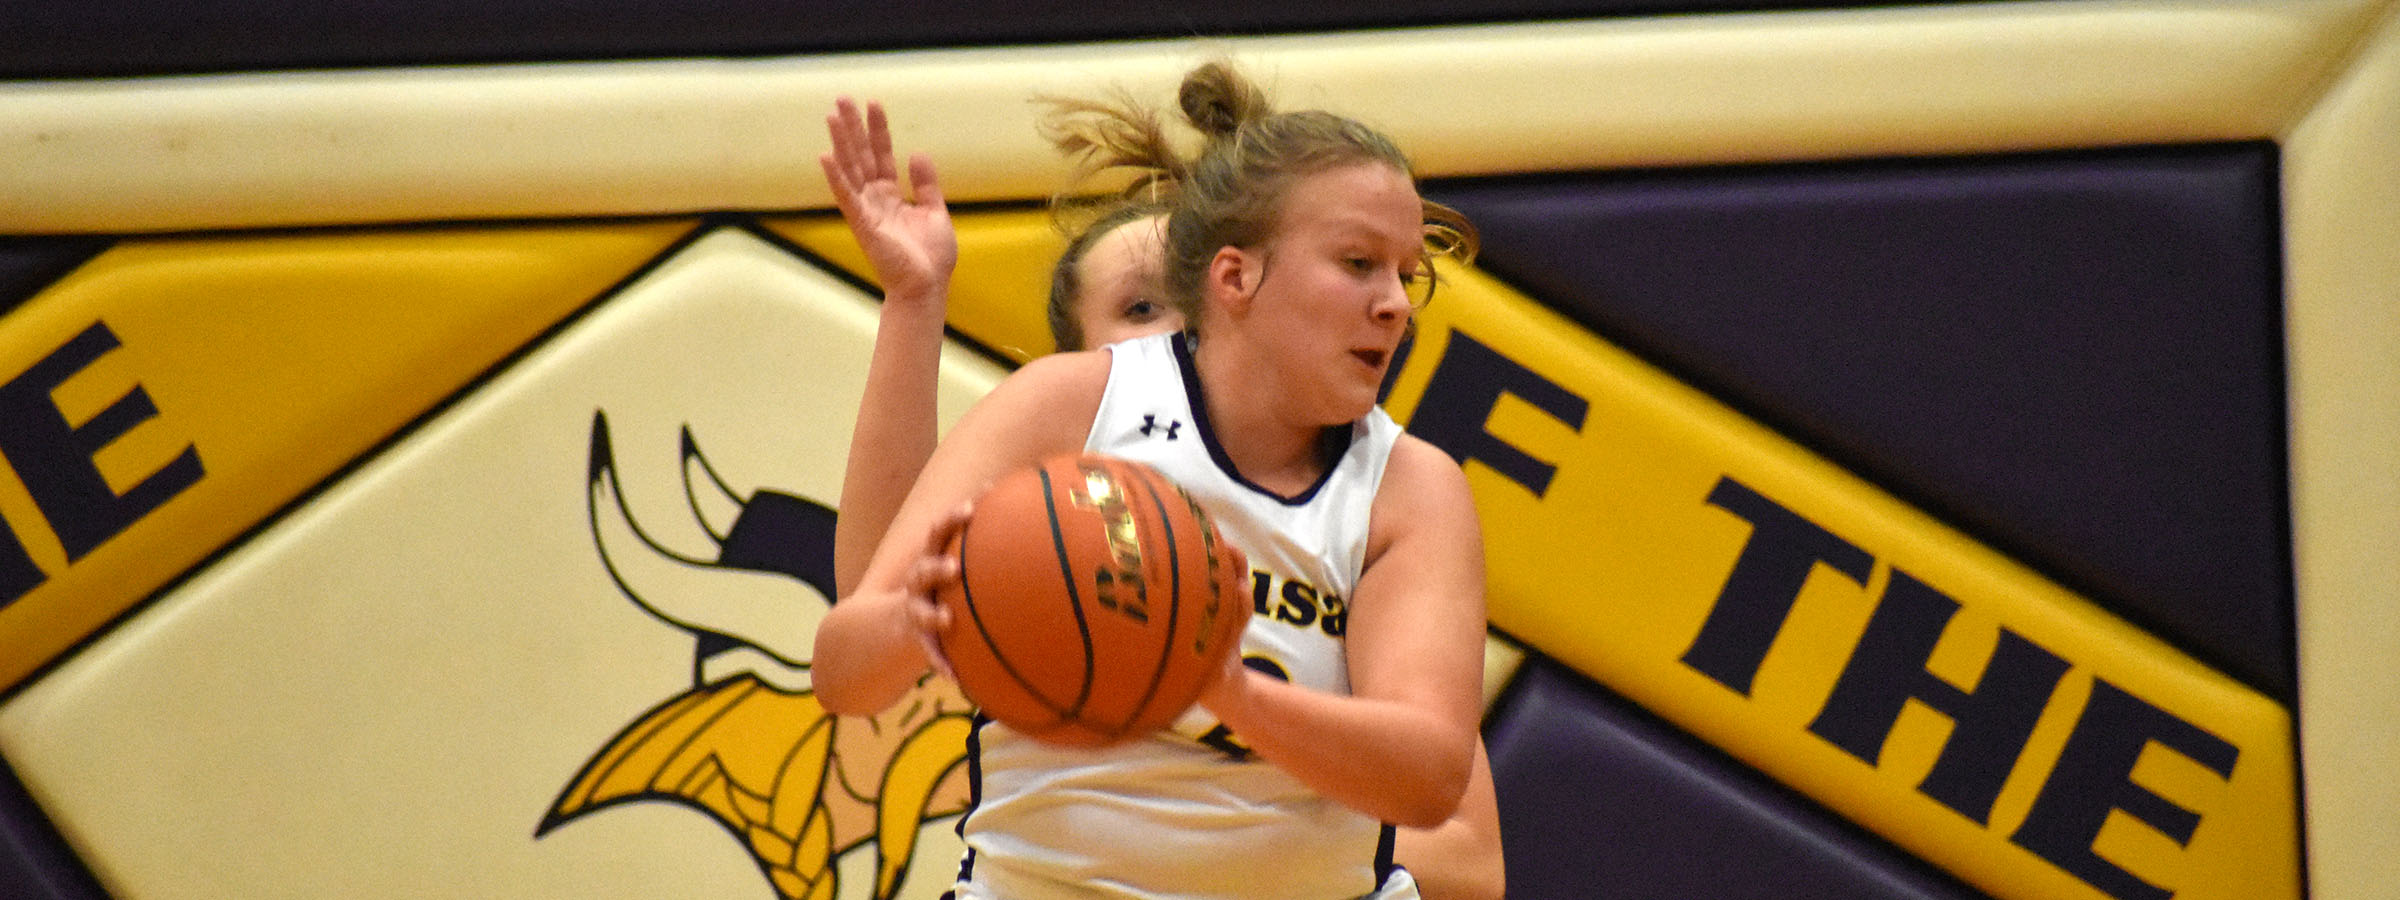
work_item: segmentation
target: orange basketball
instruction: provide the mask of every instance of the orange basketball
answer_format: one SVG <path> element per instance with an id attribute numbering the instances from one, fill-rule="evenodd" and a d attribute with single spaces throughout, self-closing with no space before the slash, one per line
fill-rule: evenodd
<path id="1" fill-rule="evenodd" d="M 1182 714 L 1237 649 L 1251 611 L 1246 558 L 1220 536 L 1207 515 L 1181 488 L 1145 464 L 1090 454 L 1057 457 L 1003 478 L 985 492 L 950 549 L 960 558 L 960 580 L 936 596 L 950 611 L 952 623 L 940 642 L 962 690 L 986 715 L 1040 740 L 1072 746 L 1101 747 L 1155 732 Z"/>

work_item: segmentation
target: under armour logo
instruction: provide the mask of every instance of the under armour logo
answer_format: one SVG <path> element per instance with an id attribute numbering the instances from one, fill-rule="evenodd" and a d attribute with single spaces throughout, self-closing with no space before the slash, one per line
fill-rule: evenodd
<path id="1" fill-rule="evenodd" d="M 1154 414 L 1143 414 L 1143 423 L 1139 430 L 1142 435 L 1149 436 L 1160 427 L 1156 422 Z M 1182 423 L 1178 420 L 1171 420 L 1164 427 L 1167 440 L 1173 440 L 1177 438 L 1177 433 Z"/>

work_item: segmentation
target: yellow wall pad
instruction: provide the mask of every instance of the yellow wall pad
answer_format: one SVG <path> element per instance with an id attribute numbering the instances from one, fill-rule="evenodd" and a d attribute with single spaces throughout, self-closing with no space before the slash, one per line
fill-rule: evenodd
<path id="1" fill-rule="evenodd" d="M 2400 646 L 2400 568 L 2392 562 L 2400 540 L 2400 378 L 2400 176 L 2392 154 L 2400 145 L 2400 7 L 2393 7 L 2363 47 L 2357 63 L 2290 136 L 2284 155 L 2293 508 L 2300 701 L 2312 888 L 2318 900 L 2387 897 L 2400 880 L 2400 806 L 2400 690 L 2393 682 L 2393 648 Z"/>
<path id="2" fill-rule="evenodd" d="M 1405 421 L 1428 394 L 1450 411 L 1438 422 L 1415 416 L 1410 429 L 1478 449 L 1471 471 L 1487 528 L 1495 625 L 1561 659 L 1997 896 L 2016 898 L 2142 897 L 2155 884 L 2191 898 L 2294 898 L 2300 894 L 2290 719 L 2286 710 L 1810 455 L 1479 274 L 1469 273 L 1430 310 L 1425 339 L 1408 361 L 1392 405 Z M 961 266 L 951 300 L 952 323 L 971 336 L 1012 341 L 1041 328 L 1038 261 L 1054 258 L 1059 241 L 1032 212 L 960 216 Z M 781 230 L 844 265 L 861 265 L 839 221 L 785 222 Z"/>
<path id="3" fill-rule="evenodd" d="M 1054 264 L 1067 242 L 1044 211 L 1022 210 L 954 214 L 959 244 L 959 261 L 947 312 L 951 327 L 976 339 L 1008 359 L 1020 363 L 1056 350 L 1044 314 Z M 865 255 L 837 214 L 770 218 L 763 221 L 768 228 L 864 280 L 873 281 Z"/>
<path id="4" fill-rule="evenodd" d="M 571 898 L 599 896 L 864 898 L 907 863 L 904 897 L 927 900 L 954 874 L 959 846 L 948 821 L 924 822 L 921 811 L 959 808 L 963 701 L 938 691 L 878 722 L 824 719 L 805 689 L 815 621 L 828 599 L 795 577 L 720 564 L 754 515 L 834 502 L 876 312 L 854 289 L 738 229 L 702 238 L 382 454 L 0 707 L 0 749 L 112 893 L 125 900 L 270 896 Z M 947 358 L 943 385 L 946 420 L 998 379 L 996 367 L 962 351 Z M 701 655 L 699 629 L 725 634 L 732 649 Z M 805 895 L 831 874 L 840 891 Z"/>
<path id="5" fill-rule="evenodd" d="M 1055 189 L 1061 166 L 1034 133 L 1034 92 L 1091 93 L 1113 81 L 1163 100 L 1182 69 L 1224 51 L 1271 78 L 1286 104 L 1326 104 L 1388 129 L 1435 175 L 1741 161 L 1970 152 L 2267 137 L 2297 118 L 2381 0 L 2076 0 L 1416 29 L 1314 36 L 888 53 L 760 60 L 439 68 L 0 84 L 0 233 L 126 231 L 271 225 L 829 207 L 814 156 L 825 148 L 821 116 L 839 91 L 884 98 L 895 108 L 898 143 L 935 154 L 954 199 L 1035 199 Z"/>
<path id="6" fill-rule="evenodd" d="M 1798 449 L 1484 277 L 1469 272 L 1433 309 L 1394 400 L 1405 417 L 1423 396 L 1438 395 L 1448 418 L 1410 424 L 1480 449 L 1469 466 L 1488 532 L 1494 625 L 1583 671 L 2001 898 L 2145 897 L 2143 885 L 2166 885 L 2188 900 L 2299 896 L 2289 716 L 2282 708 Z M 962 273 L 953 293 L 953 320 L 1021 331 L 1038 309 L 1013 270 L 982 278 L 973 257 L 1010 243 L 1018 223 L 962 220 Z M 1811 577 L 1810 553 L 1830 558 Z M 1954 729 L 1936 707 L 1969 724 Z"/>
<path id="7" fill-rule="evenodd" d="M 649 261 L 692 224 L 666 222 L 639 225 L 332 234 L 120 243 L 0 320 L 0 448 L 9 464 L 0 473 L 0 689 L 20 679 L 439 402 L 498 360 Z"/>
<path id="8" fill-rule="evenodd" d="M 1998 897 L 2040 900 L 2297 898 L 2301 894 L 2290 716 L 2282 707 L 1864 483 L 1474 271 L 1466 272 L 1456 293 L 1433 305 L 1391 403 L 1413 432 L 1465 453 L 1488 537 L 1493 625 L 1588 674 L 1819 801 Z"/>

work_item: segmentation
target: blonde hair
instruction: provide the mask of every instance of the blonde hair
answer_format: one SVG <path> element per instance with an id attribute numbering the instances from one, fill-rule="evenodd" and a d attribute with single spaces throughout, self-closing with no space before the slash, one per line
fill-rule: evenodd
<path id="1" fill-rule="evenodd" d="M 1414 179 L 1411 162 L 1389 138 L 1356 120 L 1319 110 L 1277 112 L 1266 93 L 1225 60 L 1211 60 L 1185 74 L 1176 101 L 1184 125 L 1198 136 L 1198 149 L 1188 157 L 1179 151 L 1162 114 L 1120 88 L 1102 99 L 1036 98 L 1051 108 L 1042 125 L 1045 136 L 1075 163 L 1066 187 L 1052 197 L 1053 223 L 1075 238 L 1054 274 L 1049 315 L 1059 347 L 1080 346 L 1080 329 L 1071 324 L 1076 286 L 1072 269 L 1089 245 L 1110 229 L 1151 215 L 1166 214 L 1164 274 L 1167 297 L 1193 329 L 1201 320 L 1201 282 L 1209 262 L 1221 246 L 1255 246 L 1275 233 L 1289 188 L 1306 176 L 1355 163 L 1383 163 Z M 1469 263 L 1479 249 L 1479 234 L 1462 213 L 1427 199 L 1423 203 L 1426 278 L 1431 292 L 1437 256 Z M 1085 185 L 1113 178 L 1123 183 L 1095 193 Z M 1068 222 L 1078 217 L 1089 223 L 1077 228 Z"/>
<path id="2" fill-rule="evenodd" d="M 1201 321 L 1202 281 L 1210 261 L 1221 247 L 1252 247 L 1273 236 L 1292 185 L 1307 176 L 1354 163 L 1382 163 L 1414 179 L 1411 162 L 1388 137 L 1353 119 L 1320 110 L 1275 112 L 1263 91 L 1227 63 L 1212 60 L 1186 74 L 1177 96 L 1185 120 L 1204 137 L 1204 148 L 1188 166 L 1167 224 L 1166 279 L 1169 296 L 1192 324 Z M 1460 212 L 1427 199 L 1422 204 L 1428 276 L 1435 256 L 1470 262 L 1480 243 L 1474 227 Z"/>
<path id="3" fill-rule="evenodd" d="M 1189 166 L 1177 149 L 1158 114 L 1120 88 L 1102 100 L 1039 96 L 1035 101 L 1050 108 L 1039 124 L 1043 136 L 1074 163 L 1067 180 L 1049 202 L 1052 226 L 1070 240 L 1053 267 L 1045 314 L 1056 347 L 1061 351 L 1086 349 L 1087 339 L 1075 310 L 1082 291 L 1080 264 L 1092 246 L 1119 227 L 1167 214 Z M 1112 190 L 1094 191 L 1086 185 L 1106 179 L 1122 179 Z"/>
<path id="4" fill-rule="evenodd" d="M 1036 102 L 1049 108 L 1038 125 L 1043 136 L 1074 163 L 1062 189 L 1050 199 L 1054 213 L 1108 207 L 1118 203 L 1164 203 L 1188 173 L 1188 161 L 1176 146 L 1158 112 L 1119 87 L 1100 100 L 1039 95 Z M 1090 183 L 1108 178 L 1122 178 L 1124 183 L 1104 192 L 1093 193 Z"/>

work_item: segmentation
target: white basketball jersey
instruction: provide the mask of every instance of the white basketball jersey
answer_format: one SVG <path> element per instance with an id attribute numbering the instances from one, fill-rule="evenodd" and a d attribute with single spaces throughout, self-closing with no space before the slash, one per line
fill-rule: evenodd
<path id="1" fill-rule="evenodd" d="M 1100 751 L 1063 750 L 1039 743 L 994 722 L 980 725 L 969 745 L 976 800 L 960 825 L 969 847 L 956 894 L 963 900 L 1047 900 L 1051 898 L 1239 898 L 1245 900 L 1414 899 L 1413 881 L 1391 870 L 1389 828 L 1317 792 L 1251 753 L 1196 705 L 1165 732 Z M 1114 344 L 1110 378 L 1085 449 L 1150 464 L 1196 497 L 1228 540 L 1246 552 L 1252 569 L 1253 615 L 1241 643 L 1247 663 L 1318 691 L 1349 693 L 1344 638 L 1350 597 L 1364 565 L 1369 513 L 1399 428 L 1379 407 L 1350 427 L 1346 446 L 1318 483 L 1297 497 L 1279 497 L 1240 478 L 1213 439 L 1183 337 L 1163 335 Z"/>

